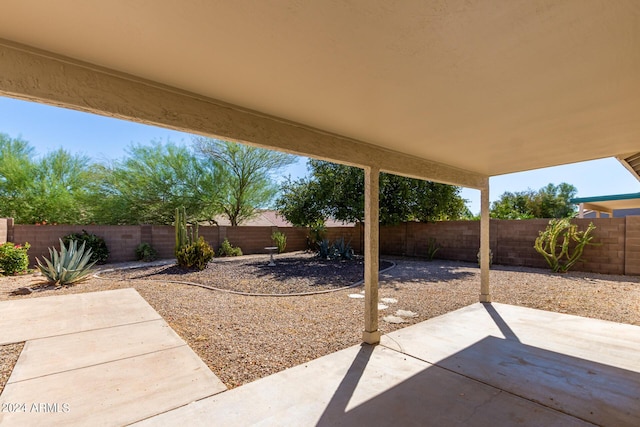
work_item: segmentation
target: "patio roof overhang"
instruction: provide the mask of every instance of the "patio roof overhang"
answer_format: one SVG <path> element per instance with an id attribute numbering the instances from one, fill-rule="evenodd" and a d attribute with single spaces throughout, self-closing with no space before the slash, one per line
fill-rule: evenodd
<path id="1" fill-rule="evenodd" d="M 631 193 L 629 194 L 624 194 L 603 196 L 579 198 L 575 198 L 570 200 L 571 203 L 578 204 L 580 208 L 579 214 L 581 218 L 585 210 L 592 210 L 598 212 L 605 212 L 613 215 L 613 210 L 640 208 L 640 193 Z"/>
<path id="2" fill-rule="evenodd" d="M 31 60 L 15 56 L 15 45 L 4 42 L 0 60 L 0 94 L 51 103 L 78 109 L 226 137 L 345 162 L 366 163 L 374 159 L 358 158 L 362 147 L 395 156 L 408 170 L 418 159 L 482 177 L 639 152 L 640 130 L 640 4 L 633 1 L 603 2 L 599 0 L 570 1 L 538 0 L 524 2 L 451 0 L 442 2 L 406 1 L 391 6 L 387 0 L 300 2 L 296 0 L 209 2 L 159 0 L 142 4 L 125 0 L 89 1 L 59 0 L 55 2 L 6 1 L 0 19 L 0 39 L 36 49 L 21 49 Z M 149 87 L 213 102 L 233 111 L 248 111 L 300 129 L 311 129 L 340 138 L 342 149 L 319 152 L 325 141 L 303 147 L 258 133 L 256 126 L 240 135 L 220 123 L 202 124 L 188 118 L 209 119 L 180 111 L 190 102 L 163 103 L 159 117 L 140 117 L 139 103 L 158 100 L 134 100 L 122 93 L 126 86 L 106 86 L 103 80 L 92 77 L 98 72 L 135 80 Z M 71 64 L 78 64 L 83 76 L 70 72 Z M 119 112 L 113 112 L 110 104 L 120 104 Z M 44 73 L 57 75 L 56 79 L 45 79 Z M 47 63 L 42 57 L 59 60 Z M 203 107 L 194 101 L 194 110 Z"/>
<path id="3" fill-rule="evenodd" d="M 14 1 L 4 5 L 0 21 L 0 94 L 210 136 L 215 136 L 365 168 L 366 342 L 377 341 L 378 171 L 481 189 L 481 301 L 489 302 L 489 176 L 607 157 L 620 157 L 640 151 L 640 4 L 632 1 L 461 1 L 429 2 L 410 0 L 394 5 L 385 0 L 301 2 L 295 0 L 212 2 L 158 0 L 144 4 L 125 0 L 89 1 L 59 0 L 55 2 Z"/>

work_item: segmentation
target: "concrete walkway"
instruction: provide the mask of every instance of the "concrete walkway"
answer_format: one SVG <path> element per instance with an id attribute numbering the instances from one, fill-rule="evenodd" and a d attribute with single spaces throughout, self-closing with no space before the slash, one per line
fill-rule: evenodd
<path id="1" fill-rule="evenodd" d="M 0 302 L 0 344 L 26 341 L 24 349 L 0 398 L 3 408 L 0 414 L 0 425 L 5 426 L 43 426 L 60 425 L 69 426 L 126 425 L 213 395 L 227 389 L 222 383 L 180 337 L 173 331 L 153 308 L 133 289 L 108 291 Z"/>

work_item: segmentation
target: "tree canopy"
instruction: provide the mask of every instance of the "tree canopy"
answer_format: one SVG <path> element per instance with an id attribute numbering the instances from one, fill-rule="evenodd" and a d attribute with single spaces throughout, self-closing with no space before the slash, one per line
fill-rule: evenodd
<path id="1" fill-rule="evenodd" d="M 232 226 L 238 225 L 243 221 L 255 216 L 256 208 L 266 207 L 280 189 L 273 179 L 274 174 L 296 161 L 295 156 L 271 150 L 239 144 L 232 142 L 202 137 L 196 137 L 193 141 L 196 151 L 207 159 L 219 173 L 220 179 L 220 185 L 216 189 L 217 195 L 216 202 L 219 209 L 229 220 Z"/>
<path id="2" fill-rule="evenodd" d="M 191 147 L 154 141 L 146 145 L 132 144 L 123 158 L 108 163 L 94 163 L 86 156 L 72 154 L 62 149 L 37 157 L 27 141 L 0 133 L 0 216 L 13 217 L 17 223 L 27 223 L 170 224 L 174 222 L 175 208 L 184 206 L 189 221 L 214 221 L 218 214 L 225 214 L 233 225 L 237 225 L 254 214 L 255 209 L 269 205 L 279 189 L 272 176 L 284 167 L 296 161 L 295 156 L 218 140 L 195 138 Z"/>
<path id="3" fill-rule="evenodd" d="M 96 222 L 114 224 L 170 224 L 174 221 L 175 209 L 183 206 L 190 221 L 211 220 L 218 212 L 217 207 L 219 203 L 217 191 L 222 182 L 219 172 L 208 162 L 199 158 L 188 148 L 168 142 L 164 144 L 156 141 L 148 145 L 133 144 L 128 150 L 126 157 L 109 165 L 94 165 L 94 174 L 100 178 L 92 189 L 97 196 L 94 215 Z"/>
<path id="4" fill-rule="evenodd" d="M 502 194 L 499 200 L 493 202 L 491 206 L 490 212 L 491 218 L 504 219 L 552 218 L 564 218 L 574 216 L 576 211 L 576 206 L 568 201 L 577 195 L 577 189 L 572 185 L 563 182 L 559 185 L 549 184 L 537 191 L 529 190 L 518 192 L 506 192 Z"/>
<path id="5" fill-rule="evenodd" d="M 11 138 L 7 135 L 0 133 L 0 216 L 13 217 L 17 223 L 40 223 L 44 222 L 71 223 L 83 223 L 87 218 L 87 213 L 79 201 L 85 198 L 88 184 L 91 178 L 88 172 L 89 158 L 81 155 L 73 155 L 63 149 L 51 152 L 38 159 L 27 141 L 20 138 Z"/>
<path id="6" fill-rule="evenodd" d="M 283 184 L 280 197 L 276 200 L 276 207 L 287 220 L 298 226 L 307 226 L 329 218 L 349 222 L 364 222 L 364 171 L 358 168 L 317 160 L 309 160 L 308 165 L 310 176 L 294 181 L 290 179 Z M 460 197 L 460 188 L 453 186 L 403 177 L 385 173 L 380 174 L 380 221 L 384 224 L 392 224 L 407 221 L 431 221 L 463 218 L 468 212 L 465 205 L 465 200 Z"/>

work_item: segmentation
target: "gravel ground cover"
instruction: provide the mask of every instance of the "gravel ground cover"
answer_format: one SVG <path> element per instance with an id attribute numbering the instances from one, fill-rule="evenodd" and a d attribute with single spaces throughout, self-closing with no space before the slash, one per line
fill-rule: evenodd
<path id="1" fill-rule="evenodd" d="M 170 282 L 162 275 L 186 277 L 170 269 L 154 267 L 145 270 L 128 270 L 111 274 L 108 279 L 93 279 L 69 288 L 48 289 L 21 296 L 10 294 L 17 288 L 26 286 L 37 287 L 43 278 L 32 275 L 0 279 L 0 300 L 35 297 L 133 287 L 150 303 L 228 387 L 232 388 L 361 342 L 364 311 L 363 298 L 352 298 L 361 294 L 363 286 L 326 293 L 303 296 L 255 297 L 217 291 Z M 629 276 L 609 276 L 576 272 L 560 275 L 544 270 L 495 266 L 490 273 L 493 301 L 636 325 L 640 325 L 640 278 Z M 386 308 L 380 311 L 380 331 L 386 333 L 451 311 L 479 301 L 479 270 L 475 264 L 436 260 L 429 262 L 413 259 L 391 258 L 398 266 L 382 274 L 379 295 Z M 284 273 L 250 265 L 254 262 L 266 262 L 266 258 L 248 258 L 236 260 L 216 259 L 208 280 L 248 285 L 242 281 L 264 281 L 263 285 L 249 285 L 248 290 L 291 280 Z M 320 269 L 308 268 L 307 275 L 298 277 L 309 288 L 335 288 L 345 285 L 341 278 L 354 279 L 350 268 L 332 269 L 343 273 L 330 276 Z M 0 350 L 0 370 L 12 366 L 11 357 L 21 350 L 16 346 L 11 350 Z M 262 271 L 261 275 L 245 276 L 244 268 Z M 301 253 L 286 256 L 298 257 L 302 260 L 309 256 Z M 401 323 L 388 323 L 385 319 L 400 319 Z M 234 274 L 233 279 L 225 280 L 225 274 Z M 320 276 L 328 281 L 320 284 Z M 313 271 L 322 271 L 314 276 Z"/>
<path id="2" fill-rule="evenodd" d="M 205 270 L 200 271 L 181 268 L 174 264 L 163 266 L 106 272 L 99 275 L 104 278 L 127 279 L 146 279 L 168 281 L 178 281 L 195 283 L 233 292 L 255 294 L 278 295 L 332 291 L 349 286 L 363 279 L 364 265 L 364 257 L 358 256 L 351 260 L 322 260 L 312 253 L 300 252 L 291 255 L 279 255 L 275 266 L 269 266 L 264 256 L 218 259 L 208 265 Z M 382 260 L 380 264 L 380 271 L 390 267 L 394 263 Z"/>

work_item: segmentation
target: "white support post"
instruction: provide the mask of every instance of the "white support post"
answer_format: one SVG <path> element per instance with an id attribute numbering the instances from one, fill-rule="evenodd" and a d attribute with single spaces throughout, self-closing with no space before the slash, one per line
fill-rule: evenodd
<path id="1" fill-rule="evenodd" d="M 487 180 L 487 184 L 481 191 L 481 212 L 480 235 L 480 257 L 481 279 L 481 285 L 480 302 L 486 303 L 490 303 L 491 299 L 489 281 L 490 255 L 490 227 L 489 204 L 489 189 L 488 178 Z"/>
<path id="2" fill-rule="evenodd" d="M 365 200 L 364 243 L 365 267 L 364 275 L 365 283 L 365 328 L 363 334 L 363 342 L 374 345 L 380 343 L 380 332 L 378 329 L 378 281 L 379 259 L 379 169 L 372 167 L 365 167 Z"/>
<path id="3" fill-rule="evenodd" d="M 579 205 L 578 218 L 584 218 L 584 212 L 585 208 L 584 207 L 584 203 L 580 203 Z"/>

